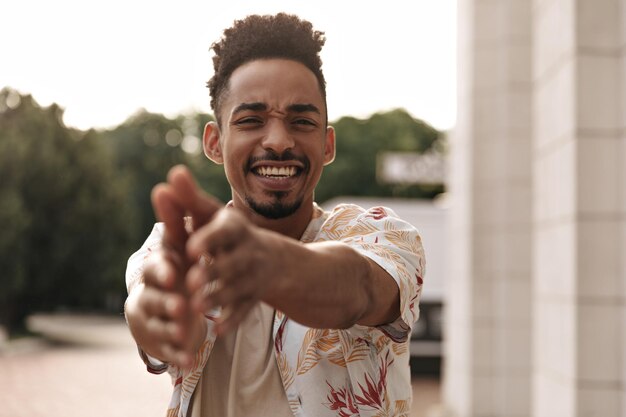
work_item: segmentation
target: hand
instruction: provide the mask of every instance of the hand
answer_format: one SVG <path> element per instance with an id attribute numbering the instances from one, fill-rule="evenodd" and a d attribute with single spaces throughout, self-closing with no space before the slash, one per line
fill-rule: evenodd
<path id="1" fill-rule="evenodd" d="M 218 306 L 223 308 L 221 320 L 216 323 L 216 332 L 220 334 L 230 331 L 242 321 L 254 305 L 274 292 L 281 275 L 281 243 L 283 238 L 272 232 L 256 227 L 235 208 L 226 208 L 219 211 L 211 221 L 193 233 L 187 243 L 187 256 L 193 260 L 203 254 L 208 254 L 211 258 L 211 262 L 193 264 L 187 275 L 187 285 L 190 291 L 195 294 L 192 302 L 197 311 Z M 215 288 L 207 294 L 197 291 L 210 282 Z"/>
<path id="2" fill-rule="evenodd" d="M 168 176 L 168 182 L 177 199 L 192 217 L 194 233 L 189 239 L 186 249 L 187 259 L 193 263 L 186 276 L 186 286 L 191 298 L 191 304 L 195 312 L 204 312 L 211 308 L 221 306 L 222 314 L 215 326 L 216 333 L 222 334 L 235 328 L 246 316 L 250 310 L 263 296 L 268 290 L 267 278 L 271 276 L 273 255 L 271 248 L 265 246 L 276 239 L 271 238 L 272 233 L 256 227 L 236 209 L 222 207 L 218 201 L 202 192 L 197 186 L 190 172 L 185 167 L 174 167 Z M 205 256 L 206 262 L 198 260 Z M 264 237 L 270 237 L 266 242 Z"/>
<path id="3" fill-rule="evenodd" d="M 189 366 L 197 349 L 205 338 L 206 326 L 202 312 L 191 308 L 189 291 L 185 285 L 185 277 L 190 265 L 185 253 L 185 245 L 189 235 L 184 226 L 184 214 L 192 214 L 194 227 L 208 222 L 219 206 L 215 200 L 200 194 L 186 168 L 174 167 L 168 176 L 168 184 L 161 184 L 155 187 L 152 194 L 152 199 L 157 217 L 164 223 L 165 229 L 161 250 L 149 258 L 144 269 L 144 282 L 132 291 L 127 301 L 126 313 L 130 329 L 138 344 L 149 354 L 165 362 L 184 367 Z"/>
<path id="4" fill-rule="evenodd" d="M 188 297 L 180 284 L 182 281 L 183 261 L 175 252 L 169 249 L 165 249 L 152 255 L 147 261 L 144 271 L 144 282 L 133 289 L 128 298 L 126 306 L 126 313 L 130 329 L 136 341 L 146 353 L 164 362 L 183 367 L 190 366 L 196 349 L 204 339 L 206 332 L 204 317 L 190 308 Z"/>

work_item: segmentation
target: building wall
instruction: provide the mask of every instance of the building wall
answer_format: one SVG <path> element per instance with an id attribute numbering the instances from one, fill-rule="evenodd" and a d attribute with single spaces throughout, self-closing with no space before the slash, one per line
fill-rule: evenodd
<path id="1" fill-rule="evenodd" d="M 622 370 L 621 375 L 621 417 L 626 417 L 626 217 L 624 214 L 626 211 L 626 0 L 621 0 L 618 14 L 620 18 L 621 36 L 619 37 L 621 68 L 619 71 L 621 76 L 620 80 L 621 86 L 620 90 L 621 98 L 620 115 L 621 137 L 619 141 L 618 152 L 620 159 L 616 189 L 617 188 L 620 201 L 619 205 L 621 210 L 621 227 L 620 246 L 618 258 L 620 260 L 618 268 L 620 269 L 618 280 L 621 284 L 621 366 Z"/>
<path id="2" fill-rule="evenodd" d="M 617 0 L 536 0 L 533 5 L 533 60 L 534 118 L 532 155 L 534 164 L 533 251 L 534 258 L 533 281 L 534 342 L 533 347 L 533 416 L 623 416 L 622 403 L 624 376 L 620 365 L 622 361 L 624 321 L 624 271 L 620 262 L 624 249 L 623 236 L 624 209 L 623 198 L 624 186 L 622 168 L 625 162 L 623 148 L 623 43 L 620 38 L 623 18 L 623 4 Z"/>
<path id="3" fill-rule="evenodd" d="M 459 5 L 459 44 L 458 121 L 452 139 L 451 177 L 450 190 L 453 208 L 450 220 L 450 271 L 447 279 L 449 294 L 446 303 L 446 347 L 444 367 L 444 397 L 455 416 L 528 416 L 531 402 L 530 368 L 531 362 L 529 343 L 531 336 L 531 184 L 531 51 L 530 4 L 522 0 L 499 1 L 495 0 L 460 0 Z"/>
<path id="4" fill-rule="evenodd" d="M 452 416 L 532 416 L 536 417 L 583 416 L 626 416 L 626 0 L 458 0 L 459 60 L 458 124 L 453 135 L 451 165 L 451 259 L 446 324 L 446 359 L 444 371 L 444 400 Z"/>

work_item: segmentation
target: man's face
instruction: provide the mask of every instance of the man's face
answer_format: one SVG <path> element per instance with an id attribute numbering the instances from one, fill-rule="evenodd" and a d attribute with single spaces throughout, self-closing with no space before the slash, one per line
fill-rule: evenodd
<path id="1" fill-rule="evenodd" d="M 227 177 L 233 191 L 233 201 L 236 207 L 248 207 L 266 218 L 284 218 L 296 212 L 300 206 L 312 204 L 314 189 L 321 175 L 323 166 L 334 159 L 334 131 L 326 126 L 326 108 L 315 76 L 304 64 L 284 59 L 263 59 L 247 63 L 236 69 L 230 77 L 228 91 L 222 102 L 219 138 L 214 144 L 217 154 L 206 151 L 214 161 L 224 164 Z"/>

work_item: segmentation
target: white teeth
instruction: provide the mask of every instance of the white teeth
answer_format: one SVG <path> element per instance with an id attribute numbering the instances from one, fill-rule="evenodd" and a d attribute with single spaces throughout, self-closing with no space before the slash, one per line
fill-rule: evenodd
<path id="1" fill-rule="evenodd" d="M 265 176 L 279 176 L 288 177 L 292 176 L 296 174 L 296 167 L 290 166 L 292 167 L 274 167 L 262 166 L 257 168 L 258 174 Z"/>

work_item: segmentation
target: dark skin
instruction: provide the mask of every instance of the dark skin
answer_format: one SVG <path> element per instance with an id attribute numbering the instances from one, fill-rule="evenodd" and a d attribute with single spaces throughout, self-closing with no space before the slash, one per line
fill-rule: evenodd
<path id="1" fill-rule="evenodd" d="M 233 192 L 233 208 L 225 208 L 217 201 L 200 190 L 188 170 L 181 166 L 171 169 L 166 182 L 153 189 L 152 200 L 158 219 L 166 226 L 162 250 L 152 255 L 144 268 L 143 283 L 132 289 L 127 301 L 126 314 L 131 332 L 139 345 L 149 354 L 171 364 L 187 367 L 206 334 L 203 312 L 212 307 L 221 306 L 223 312 L 215 328 L 218 336 L 237 327 L 256 303 L 262 301 L 285 313 L 291 319 L 313 328 L 347 328 L 355 324 L 374 326 L 394 321 L 399 315 L 399 290 L 393 278 L 372 261 L 341 242 L 323 242 L 304 244 L 298 241 L 312 215 L 313 191 L 324 165 L 334 159 L 334 132 L 322 122 L 325 118 L 323 101 L 314 75 L 304 66 L 293 61 L 274 59 L 254 61 L 238 68 L 231 77 L 229 94 L 222 107 L 223 126 L 207 125 L 204 138 L 205 153 L 213 161 L 224 164 Z M 267 219 L 252 210 L 243 195 L 262 203 L 272 200 L 275 189 L 279 189 L 287 202 L 303 199 L 294 214 L 278 219 Z M 270 150 L 278 154 L 289 151 L 310 162 L 311 169 L 305 172 L 297 161 L 262 161 L 257 172 L 244 169 L 245 161 L 252 156 L 262 155 Z M 193 233 L 186 232 L 182 218 L 187 215 L 193 218 Z M 258 173 L 281 168 L 281 176 L 269 177 Z M 241 103 L 263 103 L 241 113 Z M 205 289 L 210 281 L 218 288 L 209 294 Z M 200 261 L 207 254 L 212 262 Z"/>

